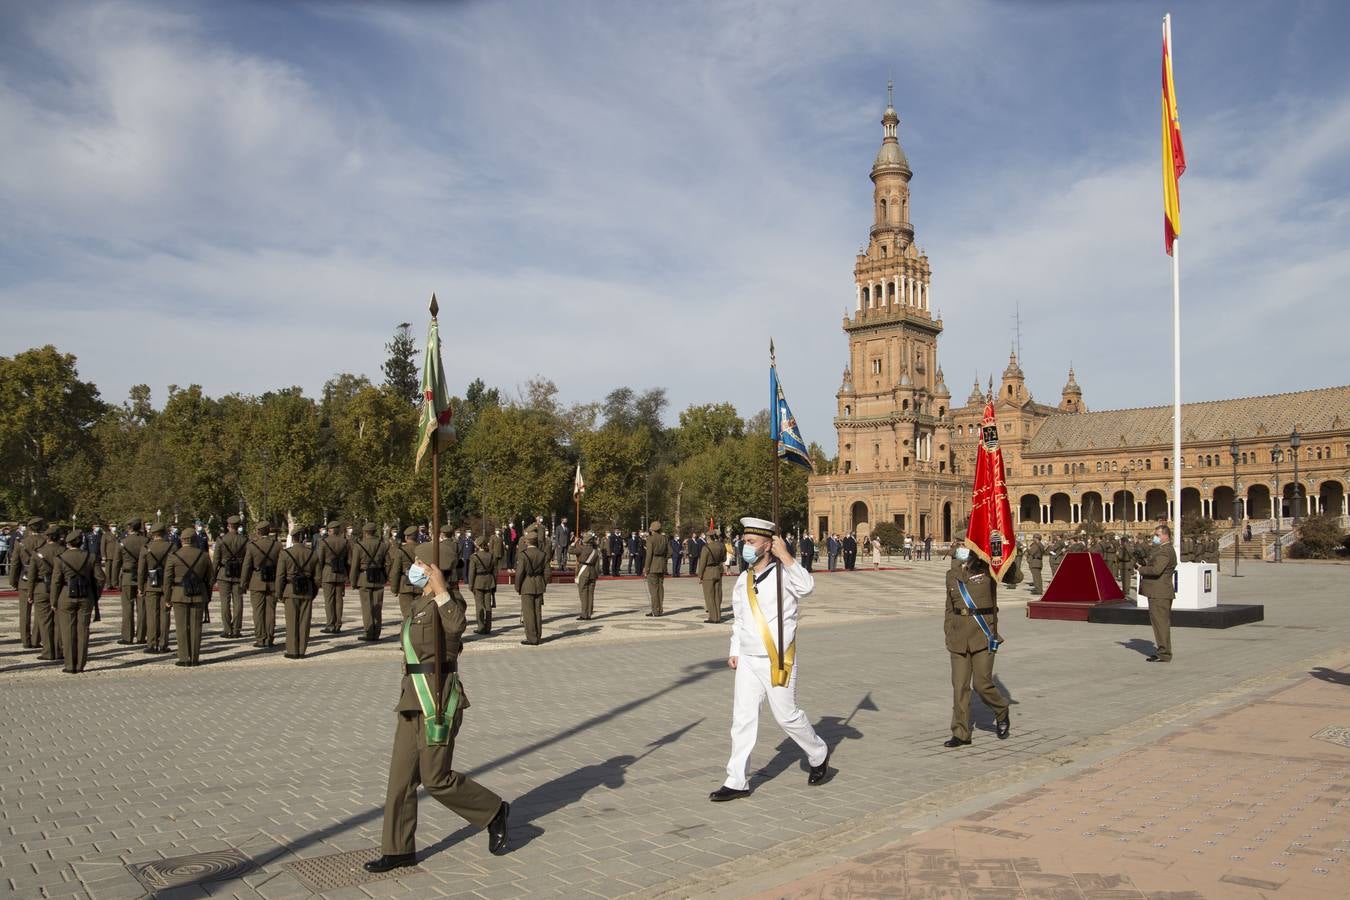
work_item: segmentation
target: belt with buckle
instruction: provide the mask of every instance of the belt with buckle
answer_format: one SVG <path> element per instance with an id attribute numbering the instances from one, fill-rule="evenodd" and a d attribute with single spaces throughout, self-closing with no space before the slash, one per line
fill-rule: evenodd
<path id="1" fill-rule="evenodd" d="M 969 616 L 974 614 L 985 615 L 990 615 L 998 613 L 997 607 L 989 608 L 979 608 L 974 610 L 964 607 L 957 609 L 951 611 L 955 614 L 962 616 Z"/>

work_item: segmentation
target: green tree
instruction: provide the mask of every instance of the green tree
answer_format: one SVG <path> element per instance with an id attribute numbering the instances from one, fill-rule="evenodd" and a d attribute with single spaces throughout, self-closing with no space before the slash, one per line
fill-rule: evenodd
<path id="1" fill-rule="evenodd" d="M 690 458 L 728 439 L 742 437 L 744 433 L 744 423 L 733 405 L 728 403 L 692 405 L 679 414 L 679 425 L 675 432 L 673 442 L 677 458 L 681 460 Z"/>
<path id="2" fill-rule="evenodd" d="M 0 385 L 4 385 L 4 400 L 0 404 L 0 464 L 7 475 L 0 485 L 0 511 L 13 518 L 38 513 L 57 519 L 72 513 L 69 489 L 79 490 L 83 480 L 72 477 L 71 466 L 80 466 L 79 460 L 90 452 L 90 430 L 106 411 L 94 384 L 80 380 L 74 355 L 59 353 L 53 345 L 49 345 L 0 358 Z M 96 459 L 87 464 L 96 466 Z"/>
<path id="3" fill-rule="evenodd" d="M 411 323 L 404 322 L 398 325 L 390 341 L 385 344 L 387 357 L 381 368 L 385 377 L 385 385 L 393 395 L 402 399 L 410 405 L 417 405 L 421 399 L 421 381 L 417 362 L 418 350 L 411 331 Z"/>
<path id="4" fill-rule="evenodd" d="M 637 525 L 643 510 L 643 493 L 645 489 L 645 474 L 650 463 L 653 448 L 649 430 L 642 428 L 626 430 L 615 425 L 607 425 L 598 430 L 583 433 L 579 439 L 582 469 L 586 484 L 586 491 L 582 505 L 582 520 L 602 529 L 618 524 L 631 527 Z"/>
<path id="5" fill-rule="evenodd" d="M 1342 552 L 1346 544 L 1346 532 L 1340 527 L 1338 517 L 1328 514 L 1317 514 L 1301 519 L 1297 531 L 1297 538 L 1290 548 L 1290 556 L 1294 558 L 1319 559 L 1337 558 Z"/>
<path id="6" fill-rule="evenodd" d="M 489 516 L 500 520 L 527 512 L 547 513 L 552 510 L 565 509 L 564 497 L 568 496 L 571 472 L 558 442 L 556 424 L 538 410 L 517 406 L 487 407 L 483 410 L 473 431 L 463 442 L 464 461 L 473 479 L 476 497 L 485 495 Z"/>

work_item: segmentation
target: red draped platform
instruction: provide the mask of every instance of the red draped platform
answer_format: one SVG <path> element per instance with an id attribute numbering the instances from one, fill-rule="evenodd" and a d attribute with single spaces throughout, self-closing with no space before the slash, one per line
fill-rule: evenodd
<path id="1" fill-rule="evenodd" d="M 1028 603 L 1027 614 L 1028 618 L 1082 621 L 1088 621 L 1090 609 L 1099 604 L 1122 600 L 1124 596 L 1109 566 L 1099 554 L 1088 552 L 1068 553 L 1041 598 Z"/>

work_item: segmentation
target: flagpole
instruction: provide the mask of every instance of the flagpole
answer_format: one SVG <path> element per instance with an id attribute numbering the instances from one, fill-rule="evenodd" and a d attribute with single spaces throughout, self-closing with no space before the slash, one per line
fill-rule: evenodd
<path id="1" fill-rule="evenodd" d="M 773 433 L 777 430 L 779 412 L 778 391 L 776 373 L 776 363 L 772 337 L 770 343 L 771 369 L 774 373 L 775 390 L 772 399 L 770 444 L 773 458 L 772 505 L 772 517 L 777 533 L 781 536 L 782 528 L 779 520 L 780 512 L 780 456 L 778 452 L 778 440 Z M 784 633 L 782 587 L 783 572 L 780 562 L 780 569 L 775 578 L 776 589 L 778 664 L 780 675 L 785 672 L 786 649 L 784 645 Z"/>
<path id="2" fill-rule="evenodd" d="M 1174 546 L 1181 546 L 1181 481 L 1183 460 L 1181 453 L 1181 437 L 1182 433 L 1181 412 L 1181 349 L 1180 326 L 1179 263 L 1179 238 L 1174 238 L 1172 251 L 1173 313 L 1173 361 L 1174 365 L 1173 386 L 1173 489 L 1176 505 L 1174 512 L 1175 533 L 1173 537 Z"/>
<path id="3" fill-rule="evenodd" d="M 431 435 L 432 473 L 432 504 L 431 555 L 432 565 L 440 571 L 440 550 L 439 449 L 439 421 Z M 440 724 L 444 718 L 442 699 L 444 683 L 443 661 L 445 641 L 439 609 L 432 615 L 435 659 L 433 664 L 435 689 L 434 706 L 436 723 Z M 437 323 L 438 307 L 434 293 L 429 307 L 433 323 Z M 423 403 L 435 402 L 424 396 Z M 423 365 L 430 364 L 425 359 Z M 439 367 L 439 357 L 436 362 Z"/>

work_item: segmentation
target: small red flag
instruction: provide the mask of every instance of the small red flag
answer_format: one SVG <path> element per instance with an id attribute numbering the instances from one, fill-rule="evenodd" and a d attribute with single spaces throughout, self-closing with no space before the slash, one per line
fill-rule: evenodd
<path id="1" fill-rule="evenodd" d="M 1014 561 L 1016 553 L 1016 542 L 993 403 L 991 399 L 986 402 L 981 428 L 981 440 L 978 446 L 970 522 L 965 544 L 970 550 L 988 563 L 996 578 L 1001 579 Z"/>

